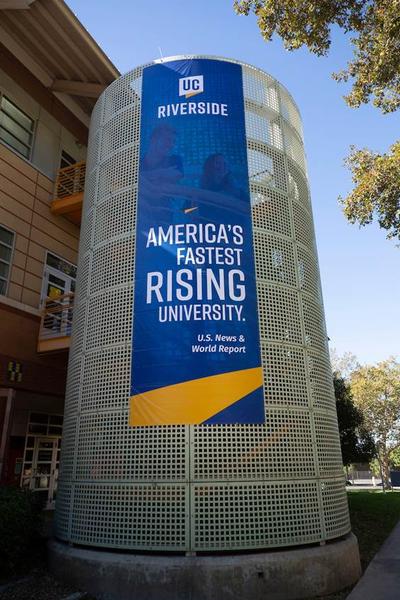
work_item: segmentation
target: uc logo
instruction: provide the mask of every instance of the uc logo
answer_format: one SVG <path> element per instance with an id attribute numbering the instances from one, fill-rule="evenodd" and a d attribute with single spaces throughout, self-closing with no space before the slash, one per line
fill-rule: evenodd
<path id="1" fill-rule="evenodd" d="M 202 74 L 197 76 L 192 76 L 179 79 L 179 96 L 184 96 L 187 98 L 203 92 L 204 90 L 204 79 Z"/>

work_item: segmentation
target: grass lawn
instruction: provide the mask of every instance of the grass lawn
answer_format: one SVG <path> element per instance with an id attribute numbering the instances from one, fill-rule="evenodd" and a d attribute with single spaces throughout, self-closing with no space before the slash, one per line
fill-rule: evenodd
<path id="1" fill-rule="evenodd" d="M 358 540 L 362 570 L 364 572 L 369 563 L 377 552 L 394 527 L 400 519 L 400 491 L 388 492 L 384 493 L 380 490 L 363 490 L 355 489 L 348 492 L 348 497 L 351 523 L 353 532 L 356 536 Z M 352 588 L 348 588 L 338 593 L 323 597 L 321 600 L 345 600 L 350 593 Z"/>
<path id="2" fill-rule="evenodd" d="M 363 572 L 391 531 L 400 519 L 400 492 L 386 492 L 371 490 L 365 491 L 353 490 L 348 492 L 348 496 L 352 529 L 358 540 L 362 567 Z"/>

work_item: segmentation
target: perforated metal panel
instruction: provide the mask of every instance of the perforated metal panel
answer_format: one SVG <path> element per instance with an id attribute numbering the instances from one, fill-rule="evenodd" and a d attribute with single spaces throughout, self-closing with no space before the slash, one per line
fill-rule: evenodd
<path id="1" fill-rule="evenodd" d="M 92 115 L 80 250 L 76 306 L 70 359 L 61 471 L 57 507 L 57 536 L 76 544 L 155 551 L 221 551 L 286 546 L 317 542 L 346 534 L 350 529 L 346 499 L 314 234 L 299 113 L 289 93 L 270 76 L 246 64 L 242 64 L 262 358 L 264 370 L 266 425 L 169 426 L 133 428 L 128 426 L 136 209 L 140 125 L 141 67 L 113 82 L 100 98 Z"/>

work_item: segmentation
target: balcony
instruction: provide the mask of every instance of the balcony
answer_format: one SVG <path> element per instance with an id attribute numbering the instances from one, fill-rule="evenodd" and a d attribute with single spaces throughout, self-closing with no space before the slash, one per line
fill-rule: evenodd
<path id="1" fill-rule="evenodd" d="M 82 161 L 61 169 L 58 172 L 55 188 L 54 198 L 51 205 L 51 213 L 58 215 L 62 215 L 76 225 L 80 225 L 81 218 L 86 166 L 86 162 Z"/>
<path id="2" fill-rule="evenodd" d="M 37 349 L 38 353 L 57 352 L 68 350 L 70 346 L 70 341 L 72 324 L 74 301 L 74 293 L 69 293 L 53 298 L 45 298 L 41 319 L 40 326 Z"/>

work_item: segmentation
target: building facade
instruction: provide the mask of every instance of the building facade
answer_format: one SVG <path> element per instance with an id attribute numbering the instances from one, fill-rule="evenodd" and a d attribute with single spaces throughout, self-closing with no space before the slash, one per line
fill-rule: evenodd
<path id="1" fill-rule="evenodd" d="M 69 343 L 72 322 L 88 129 L 92 107 L 102 89 L 117 76 L 118 72 L 63 1 L 36 0 L 0 11 L 0 435 L 0 480 L 2 484 L 20 485 L 41 494 L 46 505 L 52 508 L 56 495 Z"/>

